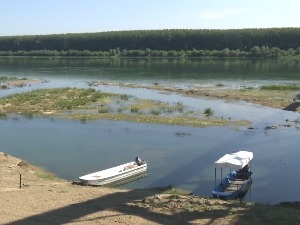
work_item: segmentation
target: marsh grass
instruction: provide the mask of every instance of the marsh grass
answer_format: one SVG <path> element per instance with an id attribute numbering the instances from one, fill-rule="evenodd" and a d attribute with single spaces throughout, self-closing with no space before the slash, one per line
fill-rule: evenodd
<path id="1" fill-rule="evenodd" d="M 87 89 L 67 88 L 57 88 L 55 89 L 48 89 L 36 90 L 29 92 L 11 95 L 11 96 L 1 99 L 0 100 L 0 105 L 8 104 L 9 106 L 5 107 L 6 110 L 10 112 L 16 112 L 20 111 L 25 112 L 32 112 L 37 113 L 41 110 L 67 110 L 78 109 L 83 107 L 89 104 L 97 102 L 104 101 L 108 98 L 115 96 L 114 94 L 99 92 L 91 88 Z"/>
<path id="2" fill-rule="evenodd" d="M 185 108 L 183 105 L 162 105 L 164 106 L 160 106 L 159 108 L 162 112 L 167 113 L 183 112 Z"/>
<path id="3" fill-rule="evenodd" d="M 0 77 L 0 82 L 5 82 L 11 79 L 13 79 L 5 76 L 1 76 L 3 77 Z"/>
<path id="4" fill-rule="evenodd" d="M 129 100 L 130 98 L 130 96 L 125 94 L 121 94 L 120 97 L 121 100 Z"/>
<path id="5" fill-rule="evenodd" d="M 300 90 L 300 86 L 293 84 L 289 85 L 277 85 L 261 86 L 261 88 L 259 89 L 264 90 L 278 90 L 282 91 L 287 90 Z"/>
<path id="6" fill-rule="evenodd" d="M 140 112 L 140 108 L 137 106 L 132 106 L 130 109 L 131 113 L 139 113 Z"/>
<path id="7" fill-rule="evenodd" d="M 7 113 L 3 112 L 0 112 L 0 119 L 6 119 L 7 117 Z"/>
<path id="8" fill-rule="evenodd" d="M 24 118 L 29 119 L 33 119 L 35 115 L 35 113 L 33 112 L 22 112 L 21 114 Z"/>
<path id="9" fill-rule="evenodd" d="M 211 125 L 221 126 L 226 125 L 230 122 L 227 120 L 214 118 L 204 119 L 193 113 L 185 112 L 185 106 L 181 103 L 171 105 L 157 101 L 143 100 L 134 98 L 129 100 L 129 95 L 119 95 L 97 91 L 91 88 L 86 89 L 70 88 L 56 88 L 54 89 L 48 89 L 36 90 L 20 94 L 16 94 L 0 99 L 0 105 L 4 118 L 5 113 L 18 113 L 22 112 L 22 115 L 30 119 L 35 116 L 42 115 L 60 116 L 79 120 L 83 122 L 90 120 L 105 119 L 121 121 L 122 120 L 128 121 L 158 124 L 179 125 L 202 127 L 213 126 Z"/>
<path id="10" fill-rule="evenodd" d="M 161 112 L 157 109 L 153 109 L 149 112 L 153 115 L 156 115 L 157 116 L 161 114 Z"/>
<path id="11" fill-rule="evenodd" d="M 105 106 L 101 107 L 99 110 L 98 108 L 98 113 L 107 113 L 111 112 L 111 108 L 108 106 Z"/>

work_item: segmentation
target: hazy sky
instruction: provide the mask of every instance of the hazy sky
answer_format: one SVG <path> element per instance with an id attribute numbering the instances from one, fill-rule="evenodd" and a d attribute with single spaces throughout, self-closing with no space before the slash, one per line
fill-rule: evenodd
<path id="1" fill-rule="evenodd" d="M 176 29 L 229 29 L 252 28 L 295 27 L 300 27 L 300 0 L 0 0 L 0 36 L 19 35 L 46 34 L 69 33 L 98 32 L 105 31 L 128 30 Z"/>

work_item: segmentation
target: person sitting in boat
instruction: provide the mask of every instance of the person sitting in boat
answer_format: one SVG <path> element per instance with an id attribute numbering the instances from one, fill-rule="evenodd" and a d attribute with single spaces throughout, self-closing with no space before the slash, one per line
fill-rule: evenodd
<path id="1" fill-rule="evenodd" d="M 245 165 L 242 169 L 239 170 L 245 172 L 249 172 L 250 168 L 248 165 L 249 164 Z"/>
<path id="2" fill-rule="evenodd" d="M 145 160 L 140 159 L 142 158 L 137 157 L 136 156 L 135 161 L 138 166 L 140 166 L 146 163 Z"/>
<path id="3" fill-rule="evenodd" d="M 244 179 L 244 180 L 249 178 L 249 177 L 252 173 L 251 174 L 249 165 L 245 165 L 242 169 L 240 169 L 237 171 L 235 173 L 236 178 L 240 179 Z"/>

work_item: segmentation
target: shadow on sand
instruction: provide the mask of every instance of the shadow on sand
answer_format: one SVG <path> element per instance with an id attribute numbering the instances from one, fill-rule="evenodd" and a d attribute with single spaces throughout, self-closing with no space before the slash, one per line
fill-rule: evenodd
<path id="1" fill-rule="evenodd" d="M 41 224 L 81 224 L 109 224 L 117 222 L 121 224 L 123 223 L 116 218 L 121 214 L 126 215 L 132 215 L 140 217 L 146 220 L 143 224 L 179 224 L 184 225 L 191 224 L 191 221 L 198 219 L 204 219 L 209 222 L 204 224 L 213 224 L 215 220 L 228 215 L 231 211 L 230 206 L 228 206 L 226 210 L 214 211 L 214 213 L 200 212 L 191 212 L 188 210 L 182 210 L 176 213 L 175 212 L 170 215 L 152 211 L 147 208 L 141 207 L 137 205 L 130 205 L 129 202 L 139 201 L 144 198 L 158 192 L 158 189 L 149 190 L 132 190 L 128 192 L 120 192 L 108 195 L 93 199 L 80 203 L 73 204 L 37 215 L 34 215 L 23 219 L 8 223 L 6 225 L 18 225 Z M 100 213 L 105 210 L 114 211 L 116 215 L 107 215 Z M 129 224 L 129 221 L 124 221 L 125 224 Z M 88 215 L 99 213 L 90 217 Z M 112 217 L 114 218 L 107 218 Z"/>

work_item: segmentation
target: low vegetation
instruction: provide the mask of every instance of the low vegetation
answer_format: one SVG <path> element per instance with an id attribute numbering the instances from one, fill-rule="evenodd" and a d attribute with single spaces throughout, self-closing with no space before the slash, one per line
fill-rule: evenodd
<path id="1" fill-rule="evenodd" d="M 86 89 L 70 88 L 56 88 L 54 89 L 44 89 L 31 91 L 29 92 L 16 94 L 0 99 L 0 118 L 6 118 L 8 113 L 18 113 L 30 119 L 36 116 L 46 115 L 66 117 L 83 121 L 100 119 L 119 120 L 124 120 L 138 122 L 177 125 L 182 125 L 202 127 L 217 125 L 226 125 L 230 124 L 245 125 L 248 123 L 244 121 L 233 122 L 229 120 L 214 118 L 208 118 L 203 114 L 194 112 L 185 108 L 185 106 L 181 103 L 168 104 L 163 102 L 137 99 L 127 95 L 121 94 L 122 95 L 101 92 L 91 88 Z M 204 114 L 212 115 L 212 109 Z"/>
<path id="2" fill-rule="evenodd" d="M 273 85 L 265 86 L 261 86 L 261 90 L 278 90 L 282 91 L 287 90 L 300 90 L 300 86 L 298 85 L 292 84 L 290 85 Z"/>
<path id="3" fill-rule="evenodd" d="M 62 57 L 66 56 L 77 57 L 261 57 L 300 56 L 300 28 L 269 28 L 267 29 L 234 29 L 224 30 L 214 29 L 210 30 L 202 29 L 195 30 L 183 29 L 124 31 L 118 31 L 91 33 L 71 34 L 39 35 L 0 37 L 0 56 L 49 56 L 54 57 L 58 56 Z"/>
<path id="4" fill-rule="evenodd" d="M 207 116 L 212 116 L 214 112 L 213 111 L 211 108 L 207 108 L 204 110 L 204 114 Z"/>
<path id="5" fill-rule="evenodd" d="M 11 77 L 3 76 L 1 77 L 0 78 L 0 90 L 3 90 L 8 89 L 14 87 L 23 87 L 29 85 L 33 83 L 41 82 L 45 82 L 44 81 L 34 80 L 28 80 L 27 78 L 23 78 Z"/>

